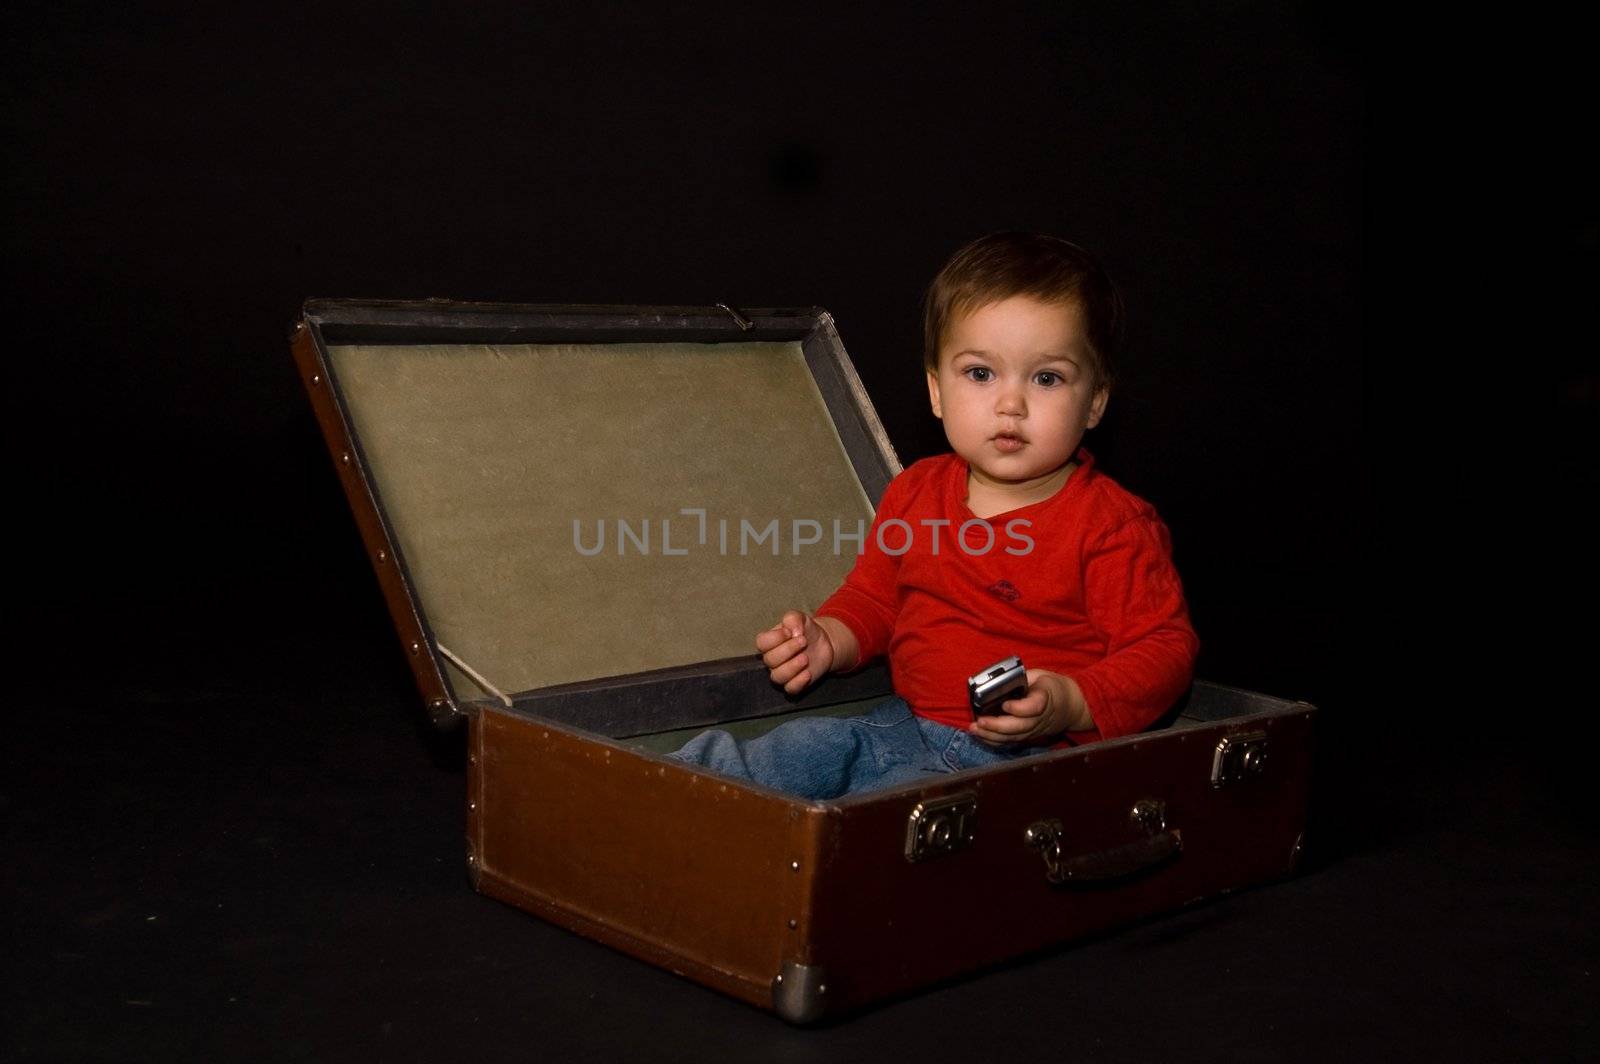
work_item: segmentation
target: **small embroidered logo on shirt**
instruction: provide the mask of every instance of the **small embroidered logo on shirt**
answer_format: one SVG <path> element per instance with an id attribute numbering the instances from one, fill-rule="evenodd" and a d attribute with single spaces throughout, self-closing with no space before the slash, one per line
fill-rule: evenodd
<path id="1" fill-rule="evenodd" d="M 990 586 L 985 590 L 1007 602 L 1015 602 L 1021 597 L 1020 592 L 1008 581 L 1003 579 Z"/>

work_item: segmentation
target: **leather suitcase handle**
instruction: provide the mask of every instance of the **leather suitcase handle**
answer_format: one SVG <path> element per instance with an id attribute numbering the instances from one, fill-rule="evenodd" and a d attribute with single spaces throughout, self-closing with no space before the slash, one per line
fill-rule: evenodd
<path id="1" fill-rule="evenodd" d="M 1157 867 L 1176 857 L 1182 850 L 1181 831 L 1166 826 L 1164 803 L 1149 798 L 1135 803 L 1129 819 L 1145 831 L 1147 837 L 1114 847 L 1068 858 L 1062 854 L 1062 822 L 1054 819 L 1039 821 L 1029 826 L 1024 835 L 1025 844 L 1040 851 L 1046 866 L 1046 881 L 1055 886 L 1096 885 L 1112 883 L 1139 875 Z"/>

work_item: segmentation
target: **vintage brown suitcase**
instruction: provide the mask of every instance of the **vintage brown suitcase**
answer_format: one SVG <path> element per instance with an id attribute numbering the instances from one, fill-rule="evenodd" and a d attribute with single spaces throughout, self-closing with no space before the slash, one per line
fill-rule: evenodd
<path id="1" fill-rule="evenodd" d="M 796 1022 L 810 1022 L 1046 946 L 1289 873 L 1302 852 L 1313 706 L 1200 682 L 1156 731 L 920 784 L 816 803 L 687 767 L 662 756 L 708 725 L 754 735 L 796 714 L 857 712 L 892 691 L 883 666 L 827 679 L 796 700 L 770 684 L 752 640 L 785 607 L 818 605 L 850 569 L 861 532 L 899 463 L 825 311 L 309 301 L 291 347 L 422 693 L 436 722 L 468 726 L 467 870 L 478 890 Z M 949 921 L 951 907 L 971 898 L 1003 899 L 1012 920 Z"/>

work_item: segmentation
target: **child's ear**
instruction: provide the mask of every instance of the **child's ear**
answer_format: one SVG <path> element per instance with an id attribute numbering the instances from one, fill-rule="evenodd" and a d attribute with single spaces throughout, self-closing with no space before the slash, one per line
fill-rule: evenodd
<path id="1" fill-rule="evenodd" d="M 1109 389 L 1103 389 L 1097 391 L 1092 400 L 1090 414 L 1086 424 L 1086 428 L 1093 428 L 1102 420 L 1109 398 Z"/>
<path id="2" fill-rule="evenodd" d="M 934 417 L 942 419 L 942 413 L 937 375 L 930 370 L 927 375 L 930 403 Z"/>

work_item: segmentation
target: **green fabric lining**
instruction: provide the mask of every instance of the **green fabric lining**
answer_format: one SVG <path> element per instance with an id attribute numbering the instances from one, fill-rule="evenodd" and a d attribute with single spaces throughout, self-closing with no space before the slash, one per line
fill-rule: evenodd
<path id="1" fill-rule="evenodd" d="M 873 514 L 796 341 L 787 343 L 527 345 L 335 345 L 328 350 L 334 375 L 424 613 L 438 640 L 505 692 L 754 653 L 753 637 L 788 607 L 814 608 L 838 585 L 855 560 L 853 540 L 833 551 L 832 521 L 851 534 Z M 776 518 L 783 541 L 776 557 L 769 542 L 739 555 L 741 518 L 760 529 Z M 791 536 L 796 518 L 820 522 L 823 542 L 794 551 Z M 638 534 L 648 519 L 648 554 L 628 539 L 619 554 L 618 518 Z M 592 546 L 603 521 L 606 549 L 589 558 L 574 546 L 574 519 L 584 546 Z M 458 698 L 482 697 L 475 685 L 450 668 Z M 699 544 L 699 519 L 679 513 L 684 506 L 707 510 L 707 544 Z M 720 554 L 718 519 L 728 522 L 729 554 Z M 664 553 L 662 520 L 669 528 L 674 556 Z"/>

